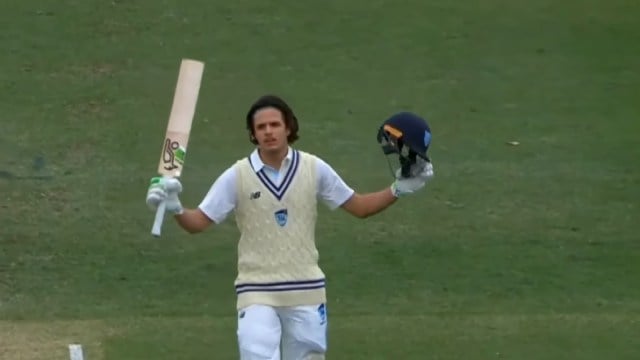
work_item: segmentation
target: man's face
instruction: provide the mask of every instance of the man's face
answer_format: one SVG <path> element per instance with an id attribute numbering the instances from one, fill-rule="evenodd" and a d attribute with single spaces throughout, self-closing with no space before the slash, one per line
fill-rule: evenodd
<path id="1" fill-rule="evenodd" d="M 258 110 L 254 115 L 254 121 L 253 123 L 254 135 L 261 150 L 268 151 L 279 151 L 286 148 L 289 144 L 287 139 L 290 132 L 287 128 L 282 113 L 277 109 L 272 107 L 268 107 Z"/>

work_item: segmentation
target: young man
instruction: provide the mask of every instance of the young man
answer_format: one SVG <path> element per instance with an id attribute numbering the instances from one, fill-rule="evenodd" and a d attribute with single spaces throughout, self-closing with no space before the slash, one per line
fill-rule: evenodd
<path id="1" fill-rule="evenodd" d="M 146 202 L 153 211 L 161 201 L 166 201 L 166 210 L 173 213 L 179 225 L 190 233 L 199 233 L 214 224 L 220 224 L 233 211 L 241 234 L 238 246 L 238 273 L 235 282 L 237 297 L 238 324 L 237 332 L 241 360 L 288 360 L 323 359 L 327 348 L 327 317 L 324 273 L 318 265 L 318 254 L 315 244 L 316 205 L 318 198 L 332 209 L 340 207 L 358 218 L 365 218 L 383 210 L 395 202 L 399 196 L 412 193 L 422 188 L 433 173 L 430 162 L 413 172 L 414 177 L 397 179 L 392 185 L 377 192 L 360 194 L 351 189 L 329 165 L 318 157 L 291 147 L 298 137 L 298 122 L 291 108 L 279 97 L 267 95 L 258 99 L 248 111 L 246 122 L 250 140 L 257 147 L 249 156 L 240 160 L 221 174 L 197 208 L 193 209 L 183 208 L 178 197 L 183 187 L 177 179 L 152 178 Z"/>

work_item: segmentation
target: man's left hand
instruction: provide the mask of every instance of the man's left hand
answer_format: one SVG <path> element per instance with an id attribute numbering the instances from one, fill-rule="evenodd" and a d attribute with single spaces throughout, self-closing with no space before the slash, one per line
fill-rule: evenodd
<path id="1" fill-rule="evenodd" d="M 409 173 L 410 173 L 409 177 L 402 177 L 400 168 L 396 171 L 396 179 L 391 186 L 392 193 L 395 197 L 399 197 L 417 192 L 424 187 L 427 181 L 431 180 L 434 175 L 434 172 L 432 163 L 420 158 L 419 157 L 415 164 L 411 165 Z"/>

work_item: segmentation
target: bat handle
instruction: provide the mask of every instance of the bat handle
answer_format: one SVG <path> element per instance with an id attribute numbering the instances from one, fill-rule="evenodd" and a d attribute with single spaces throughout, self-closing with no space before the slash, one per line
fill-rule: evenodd
<path id="1" fill-rule="evenodd" d="M 165 201 L 162 201 L 158 206 L 157 208 L 155 217 L 152 229 L 151 234 L 156 237 L 159 237 L 161 233 L 161 229 L 163 222 L 164 215 L 166 207 L 166 205 Z"/>

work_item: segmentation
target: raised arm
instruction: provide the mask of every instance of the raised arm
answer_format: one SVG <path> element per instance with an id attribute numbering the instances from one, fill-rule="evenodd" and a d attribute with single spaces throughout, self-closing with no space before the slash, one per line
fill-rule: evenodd
<path id="1" fill-rule="evenodd" d="M 361 194 L 356 192 L 347 185 L 335 171 L 332 167 L 322 160 L 318 158 L 319 195 L 332 209 L 340 207 L 352 215 L 361 218 L 365 218 L 377 214 L 396 202 L 399 197 L 413 193 L 421 189 L 425 184 L 433 175 L 433 168 L 431 163 L 420 161 L 412 166 L 411 177 L 405 178 L 398 173 L 395 180 L 392 185 L 376 192 L 367 193 Z"/>
<path id="2" fill-rule="evenodd" d="M 182 185 L 178 179 L 153 178 L 147 194 L 147 204 L 153 211 L 163 199 L 166 205 L 166 211 L 173 214 L 178 224 L 186 231 L 193 234 L 201 232 L 205 230 L 212 225 L 221 223 L 234 210 L 236 203 L 236 197 L 235 170 L 232 166 L 224 172 L 214 183 L 209 190 L 207 194 L 197 208 L 184 208 L 179 199 L 179 195 L 182 191 Z"/>
<path id="3" fill-rule="evenodd" d="M 344 203 L 341 207 L 349 213 L 359 218 L 365 218 L 376 214 L 382 211 L 394 203 L 397 199 L 393 194 L 390 187 L 376 192 L 362 194 L 354 193 L 352 197 Z"/>
<path id="4" fill-rule="evenodd" d="M 184 209 L 182 213 L 174 215 L 177 222 L 183 229 L 189 233 L 193 234 L 198 233 L 203 231 L 207 228 L 215 223 L 208 217 L 198 208 L 194 209 Z"/>

